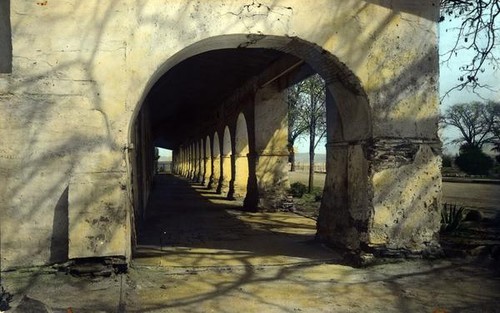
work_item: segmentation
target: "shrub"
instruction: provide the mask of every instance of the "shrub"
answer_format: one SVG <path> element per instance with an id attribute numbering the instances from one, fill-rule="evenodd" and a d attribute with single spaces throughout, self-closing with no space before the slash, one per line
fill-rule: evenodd
<path id="1" fill-rule="evenodd" d="M 493 160 L 482 151 L 481 148 L 473 146 L 465 146 L 465 145 L 460 148 L 460 153 L 455 160 L 455 163 L 461 170 L 470 175 L 487 175 L 489 171 L 493 166 Z"/>
<path id="2" fill-rule="evenodd" d="M 290 184 L 290 193 L 293 197 L 300 198 L 307 192 L 307 186 L 302 183 L 298 182 L 297 182 Z"/>
<path id="3" fill-rule="evenodd" d="M 465 208 L 461 207 L 457 208 L 457 205 L 453 205 L 445 203 L 442 209 L 441 218 L 441 232 L 452 232 L 457 229 L 460 225 L 464 218 L 464 214 Z"/>
<path id="4" fill-rule="evenodd" d="M 469 210 L 465 216 L 464 221 L 468 221 L 479 222 L 483 219 L 482 213 L 477 210 Z"/>
<path id="5" fill-rule="evenodd" d="M 314 187 L 313 191 L 312 193 L 314 197 L 314 201 L 317 202 L 321 201 L 323 196 L 323 188 L 319 187 Z"/>
<path id="6" fill-rule="evenodd" d="M 10 303 L 13 297 L 13 295 L 9 293 L 0 285 L 0 312 L 7 311 L 10 307 L 9 303 Z"/>
<path id="7" fill-rule="evenodd" d="M 442 167 L 447 168 L 453 167 L 452 166 L 453 157 L 447 154 L 443 154 L 442 157 Z"/>

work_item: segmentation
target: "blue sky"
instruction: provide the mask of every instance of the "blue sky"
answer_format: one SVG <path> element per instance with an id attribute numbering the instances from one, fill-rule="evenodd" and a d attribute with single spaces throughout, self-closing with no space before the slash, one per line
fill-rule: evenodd
<path id="1" fill-rule="evenodd" d="M 485 71 L 480 77 L 480 83 L 489 85 L 494 90 L 483 89 L 477 90 L 477 94 L 466 90 L 460 91 L 454 91 L 447 97 L 443 98 L 441 105 L 441 111 L 443 111 L 452 104 L 476 101 L 484 101 L 484 99 L 496 101 L 500 101 L 500 69 L 493 70 L 491 67 L 485 69 Z M 440 93 L 441 97 L 451 88 L 457 84 L 460 74 L 459 67 L 469 61 L 473 55 L 469 52 L 465 51 L 445 64 L 440 64 Z M 456 21 L 446 20 L 439 24 L 440 38 L 439 43 L 440 53 L 442 54 L 451 49 L 455 43 L 457 31 L 453 29 L 459 25 Z M 458 130 L 451 128 L 445 128 L 441 135 L 444 145 L 445 152 L 454 154 L 458 152 L 458 147 L 453 145 L 449 144 L 450 139 L 458 137 Z M 495 54 L 500 56 L 500 47 L 497 47 Z"/>

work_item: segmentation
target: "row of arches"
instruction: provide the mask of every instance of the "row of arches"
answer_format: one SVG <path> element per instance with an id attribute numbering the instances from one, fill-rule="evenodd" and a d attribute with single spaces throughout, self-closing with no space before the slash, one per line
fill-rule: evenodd
<path id="1" fill-rule="evenodd" d="M 393 99 L 382 97 L 370 88 L 366 91 L 357 75 L 335 56 L 313 43 L 297 38 L 270 36 L 259 36 L 254 42 L 248 35 L 223 35 L 198 42 L 186 48 L 163 64 L 152 77 L 143 99 L 145 104 L 138 117 L 144 117 L 144 111 L 151 110 L 150 126 L 155 144 L 173 149 L 173 172 L 182 175 L 213 189 L 229 198 L 244 197 L 244 209 L 276 208 L 287 184 L 287 108 L 283 103 L 283 89 L 307 75 L 314 73 L 319 74 L 326 82 L 326 176 L 323 195 L 318 217 L 316 238 L 331 245 L 357 253 L 362 250 L 368 253 L 385 247 L 424 251 L 434 240 L 438 224 L 439 195 L 440 187 L 436 151 L 440 143 L 417 131 L 413 137 L 407 121 L 425 126 L 428 120 L 388 120 L 386 116 L 397 116 L 395 109 L 387 103 Z M 142 199 L 147 199 L 147 181 L 141 184 L 142 157 L 130 174 Z M 414 174 L 427 180 L 422 180 L 434 193 L 425 192 L 425 201 L 421 196 L 422 187 L 415 187 Z M 407 197 L 406 190 L 417 190 L 419 201 L 402 201 Z M 141 147 L 140 143 L 149 139 L 142 136 L 133 136 L 134 147 Z M 135 201 L 136 216 L 140 216 L 142 203 Z M 395 212 L 406 218 L 392 219 Z M 225 100 L 220 98 L 221 94 L 232 95 Z M 184 81 L 181 77 L 192 77 L 192 81 Z M 213 78 L 209 80 L 196 79 L 205 76 Z M 198 68 L 204 68 L 201 76 Z M 402 130 L 399 123 L 405 124 Z"/>
<path id="2" fill-rule="evenodd" d="M 215 188 L 217 193 L 226 195 L 228 199 L 241 199 L 246 197 L 249 173 L 249 166 L 248 162 L 249 146 L 247 121 L 244 114 L 240 113 L 237 117 L 236 123 L 231 123 L 235 126 L 231 130 L 229 125 L 226 125 L 221 132 L 216 131 L 212 134 L 207 135 L 181 147 L 173 153 L 174 173 L 181 175 L 205 186 L 210 189 Z"/>

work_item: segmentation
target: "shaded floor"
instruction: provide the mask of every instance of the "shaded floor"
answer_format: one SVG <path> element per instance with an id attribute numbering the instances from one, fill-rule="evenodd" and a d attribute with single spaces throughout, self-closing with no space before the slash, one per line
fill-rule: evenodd
<path id="1" fill-rule="evenodd" d="M 135 265 L 189 266 L 254 265 L 285 264 L 307 261 L 332 261 L 340 259 L 333 251 L 313 241 L 316 230 L 316 221 L 287 212 L 267 213 L 248 213 L 240 210 L 241 203 L 237 201 L 229 201 L 199 185 L 191 185 L 188 181 L 172 175 L 158 175 L 155 182 L 155 189 L 151 196 L 147 212 L 147 219 L 138 235 L 138 249 L 133 261 Z"/>

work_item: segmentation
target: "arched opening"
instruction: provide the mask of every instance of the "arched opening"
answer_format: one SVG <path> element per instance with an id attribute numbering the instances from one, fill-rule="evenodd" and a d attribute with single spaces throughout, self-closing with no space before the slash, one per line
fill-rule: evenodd
<path id="1" fill-rule="evenodd" d="M 203 185 L 207 185 L 211 189 L 210 182 L 213 178 L 213 166 L 210 137 L 208 135 L 205 140 L 204 161 L 205 170 L 203 178 Z"/>
<path id="2" fill-rule="evenodd" d="M 160 174 L 168 174 L 172 172 L 173 170 L 173 166 L 174 162 L 173 160 L 175 156 L 172 154 L 172 150 L 168 149 L 161 148 L 155 147 L 155 161 L 156 159 L 155 168 L 155 173 Z"/>
<path id="3" fill-rule="evenodd" d="M 288 107 L 288 140 L 290 193 L 293 198 L 294 206 L 296 211 L 312 218 L 317 218 L 325 184 L 326 170 L 326 106 L 326 89 L 325 82 L 319 75 L 315 74 L 291 86 L 286 89 L 286 99 Z"/>
<path id="4" fill-rule="evenodd" d="M 232 165 L 231 163 L 232 153 L 231 136 L 228 125 L 224 129 L 222 145 L 221 166 L 221 175 L 219 183 L 220 187 L 221 193 L 231 199 L 232 195 L 230 193 L 230 184 L 232 177 Z"/>
<path id="5" fill-rule="evenodd" d="M 198 171 L 196 179 L 196 182 L 203 184 L 203 179 L 205 172 L 204 154 L 205 154 L 204 150 L 204 146 L 203 139 L 200 140 L 200 141 L 196 143 L 198 150 L 197 163 Z"/>
<path id="6" fill-rule="evenodd" d="M 285 88 L 316 73 L 324 79 L 326 84 L 327 152 L 325 190 L 317 223 L 312 227 L 307 223 L 309 235 L 336 245 L 351 248 L 359 247 L 369 214 L 368 162 L 366 156 L 366 145 L 371 137 L 370 110 L 366 96 L 357 79 L 337 58 L 315 45 L 296 38 L 266 36 L 228 35 L 208 39 L 188 47 L 165 63 L 153 76 L 144 96 L 142 108 L 136 115 L 141 116 L 144 111 L 155 112 L 149 115 L 148 125 L 154 142 L 182 153 L 186 144 L 187 174 L 177 173 L 202 183 L 210 171 L 209 189 L 216 187 L 215 193 L 230 198 L 234 195 L 245 197 L 244 208 L 254 211 L 261 207 L 279 207 L 286 197 L 288 184 L 287 166 L 288 160 L 287 140 L 287 109 L 283 102 Z M 213 140 L 194 141 L 215 129 Z M 132 140 L 135 144 L 143 139 L 136 136 Z M 206 161 L 206 156 L 211 156 L 211 168 Z M 353 216 L 353 207 L 359 214 Z"/>
<path id="7" fill-rule="evenodd" d="M 195 147 L 193 143 L 192 142 L 189 146 L 189 171 L 188 178 L 192 180 L 194 179 L 196 170 L 195 163 L 195 155 L 196 157 L 195 151 Z"/>
<path id="8" fill-rule="evenodd" d="M 216 193 L 220 193 L 219 185 L 218 183 L 220 179 L 221 173 L 221 152 L 218 133 L 216 131 L 213 136 L 212 162 L 213 166 L 213 173 L 211 181 L 209 183 L 209 189 L 216 187 Z"/>
<path id="9" fill-rule="evenodd" d="M 243 113 L 239 113 L 236 124 L 235 139 L 234 168 L 235 168 L 234 179 L 234 198 L 244 198 L 246 195 L 248 182 L 249 172 L 248 155 L 250 151 L 249 148 L 248 129 L 245 117 Z"/>

